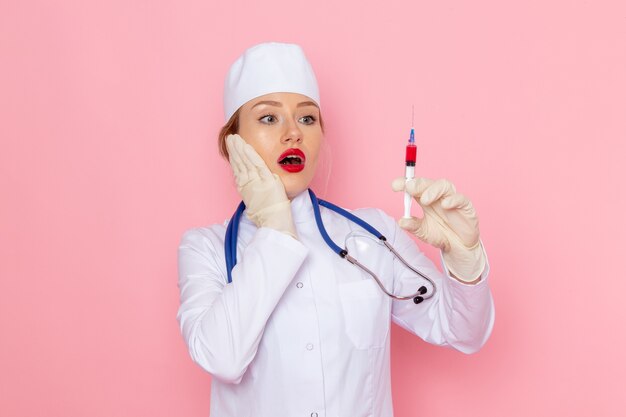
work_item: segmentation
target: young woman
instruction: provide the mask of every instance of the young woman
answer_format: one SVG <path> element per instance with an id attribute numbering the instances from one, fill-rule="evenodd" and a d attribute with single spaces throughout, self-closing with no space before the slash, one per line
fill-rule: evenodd
<path id="1" fill-rule="evenodd" d="M 488 284 L 489 267 L 479 234 L 477 217 L 471 202 L 446 180 L 396 178 L 391 185 L 395 191 L 408 192 L 422 206 L 424 218 L 401 219 L 398 223 L 380 209 L 347 210 L 376 229 L 407 263 L 433 281 L 428 282 L 373 239 L 362 238 L 365 229 L 341 213 L 321 204 L 308 189 L 316 168 L 319 150 L 324 137 L 316 77 L 301 48 L 295 44 L 265 43 L 249 48 L 231 67 L 225 83 L 224 102 L 226 124 L 219 135 L 219 150 L 230 162 L 245 208 L 240 218 L 185 231 L 179 247 L 179 284 L 181 301 L 177 317 L 192 360 L 213 376 L 211 392 L 211 417 L 284 416 L 393 416 L 390 382 L 390 321 L 430 343 L 450 347 L 468 354 L 480 350 L 490 335 L 494 321 L 494 304 Z M 442 274 L 420 250 L 405 230 L 441 249 Z M 332 244 L 355 243 L 348 252 L 364 264 L 380 280 L 381 286 L 370 274 L 334 251 Z M 386 294 L 382 287 L 395 296 L 418 295 L 399 300 Z"/>

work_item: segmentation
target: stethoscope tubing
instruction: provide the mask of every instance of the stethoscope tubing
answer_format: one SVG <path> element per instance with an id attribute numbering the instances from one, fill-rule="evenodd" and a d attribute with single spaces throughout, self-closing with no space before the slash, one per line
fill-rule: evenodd
<path id="1" fill-rule="evenodd" d="M 368 223 L 351 213 L 331 203 L 324 200 L 318 199 L 312 190 L 308 189 L 311 200 L 316 222 L 321 235 L 329 247 L 342 258 L 361 269 L 373 278 L 384 293 L 395 299 L 402 300 L 412 299 L 417 304 L 433 296 L 436 290 L 436 285 L 434 281 L 424 274 L 410 265 L 388 242 L 385 236 Z M 396 295 L 389 292 L 374 272 L 370 270 L 353 257 L 349 255 L 347 249 L 343 249 L 334 243 L 328 234 L 322 222 L 319 206 L 323 206 L 334 211 L 357 224 L 375 236 L 406 266 L 421 277 L 428 281 L 433 287 L 433 291 L 428 293 L 426 286 L 421 286 L 416 293 L 410 295 L 402 296 Z M 225 254 L 228 284 L 232 282 L 232 269 L 236 263 L 236 243 L 241 215 L 245 209 L 245 205 L 242 200 L 227 227 L 225 239 Z"/>

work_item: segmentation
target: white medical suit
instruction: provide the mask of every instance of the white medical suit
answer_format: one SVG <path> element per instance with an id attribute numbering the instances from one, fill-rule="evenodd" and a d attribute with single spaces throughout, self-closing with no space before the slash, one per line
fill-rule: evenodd
<path id="1" fill-rule="evenodd" d="M 373 279 L 332 251 L 319 233 L 308 192 L 304 191 L 292 200 L 292 212 L 299 240 L 270 228 L 258 228 L 243 214 L 240 223 L 237 252 L 237 263 L 232 272 L 232 283 L 228 284 L 224 253 L 224 240 L 227 223 L 192 229 L 184 233 L 179 248 L 179 273 L 180 305 L 177 318 L 192 360 L 212 375 L 210 417 L 358 417 L 362 416 L 389 417 L 393 416 L 390 373 L 390 320 L 431 344 L 450 347 L 465 353 L 474 353 L 484 345 L 492 331 L 495 315 L 493 299 L 489 286 L 489 262 L 479 283 L 472 285 L 462 283 L 451 277 L 442 259 L 444 274 L 422 253 L 409 235 L 389 216 L 379 209 L 369 208 L 350 211 L 380 231 L 405 259 L 436 282 L 437 290 L 433 297 L 417 305 L 411 300 L 395 300 L 384 294 Z M 425 281 L 399 264 L 389 251 L 381 251 L 380 259 L 368 259 L 369 264 L 377 265 L 375 272 L 396 295 L 413 294 Z M 325 207 L 320 207 L 323 222 L 331 238 L 341 247 L 349 232 L 361 227 Z"/>

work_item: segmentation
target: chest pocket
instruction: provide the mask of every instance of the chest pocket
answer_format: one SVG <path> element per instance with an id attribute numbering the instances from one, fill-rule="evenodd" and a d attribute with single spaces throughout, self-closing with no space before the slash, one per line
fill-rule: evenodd
<path id="1" fill-rule="evenodd" d="M 390 305 L 389 298 L 378 286 L 372 278 L 367 278 L 359 280 L 338 284 L 338 292 L 345 325 L 345 333 L 356 349 L 380 348 L 385 346 L 390 324 Z"/>

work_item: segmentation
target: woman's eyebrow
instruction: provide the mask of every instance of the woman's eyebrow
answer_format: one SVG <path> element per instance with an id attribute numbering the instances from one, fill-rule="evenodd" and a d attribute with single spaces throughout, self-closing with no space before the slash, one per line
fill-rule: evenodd
<path id="1" fill-rule="evenodd" d="M 312 106 L 318 107 L 319 106 L 315 103 L 311 101 L 305 101 L 307 102 L 302 102 L 297 105 L 297 107 Z"/>
<path id="2" fill-rule="evenodd" d="M 283 107 L 281 102 L 273 101 L 269 101 L 265 100 L 267 101 L 261 101 L 255 104 L 252 108 L 254 108 L 257 106 L 265 104 L 279 107 Z M 311 101 L 305 101 L 307 102 L 302 102 L 297 105 L 297 107 L 309 106 L 312 105 L 318 108 L 317 104 Z"/>

